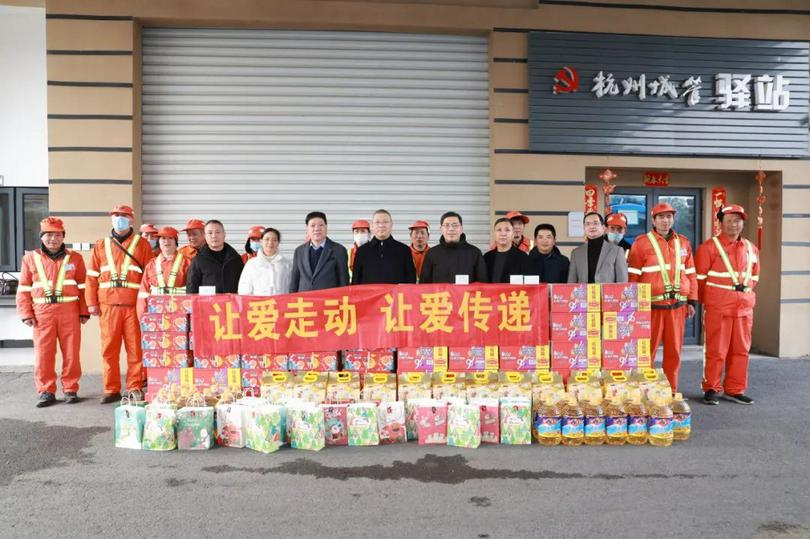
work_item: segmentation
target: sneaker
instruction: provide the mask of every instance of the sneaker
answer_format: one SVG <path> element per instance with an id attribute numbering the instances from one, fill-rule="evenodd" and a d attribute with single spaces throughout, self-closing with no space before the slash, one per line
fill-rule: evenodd
<path id="1" fill-rule="evenodd" d="M 99 402 L 102 404 L 106 404 L 113 403 L 120 401 L 121 397 L 120 393 L 104 393 Z"/>
<path id="2" fill-rule="evenodd" d="M 141 390 L 137 389 L 132 389 L 134 390 L 128 390 L 127 393 L 132 400 L 133 398 L 136 402 L 140 402 L 144 400 L 144 394 Z"/>
<path id="3" fill-rule="evenodd" d="M 56 403 L 56 399 L 54 394 L 49 392 L 44 392 L 39 395 L 39 398 L 36 404 L 36 407 L 41 408 L 47 407 L 52 405 Z"/>
<path id="4" fill-rule="evenodd" d="M 79 398 L 76 392 L 66 392 L 64 393 L 65 399 L 65 403 L 69 404 L 73 404 L 78 403 L 80 399 Z"/>
<path id="5" fill-rule="evenodd" d="M 710 390 L 705 392 L 703 400 L 704 404 L 711 405 L 719 405 L 719 398 L 720 394 L 714 390 Z"/>
<path id="6" fill-rule="evenodd" d="M 741 393 L 736 395 L 726 394 L 722 397 L 726 400 L 740 404 L 746 405 L 750 405 L 754 404 L 754 400 L 747 396 Z"/>

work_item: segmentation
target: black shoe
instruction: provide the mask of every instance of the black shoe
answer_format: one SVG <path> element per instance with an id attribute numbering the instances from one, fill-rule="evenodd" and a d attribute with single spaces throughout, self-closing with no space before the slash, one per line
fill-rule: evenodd
<path id="1" fill-rule="evenodd" d="M 754 404 L 754 400 L 747 396 L 741 393 L 736 395 L 726 394 L 722 397 L 726 400 L 740 404 L 746 405 L 750 405 Z"/>
<path id="2" fill-rule="evenodd" d="M 65 403 L 68 404 L 74 404 L 79 402 L 80 400 L 76 392 L 66 392 L 64 393 L 65 399 Z"/>
<path id="3" fill-rule="evenodd" d="M 54 394 L 49 392 L 44 392 L 39 395 L 39 398 L 36 404 L 36 407 L 41 408 L 47 407 L 52 405 L 56 403 L 56 399 Z"/>
<path id="4" fill-rule="evenodd" d="M 713 390 L 708 390 L 710 391 L 705 392 L 703 400 L 704 404 L 711 405 L 719 405 L 719 393 Z"/>
<path id="5" fill-rule="evenodd" d="M 122 399 L 120 393 L 105 393 L 100 399 L 100 404 L 106 404 L 118 402 Z"/>

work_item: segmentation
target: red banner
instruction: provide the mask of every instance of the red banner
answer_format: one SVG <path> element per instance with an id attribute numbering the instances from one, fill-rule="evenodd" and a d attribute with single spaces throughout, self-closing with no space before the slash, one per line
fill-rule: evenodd
<path id="1" fill-rule="evenodd" d="M 669 186 L 670 182 L 670 175 L 668 172 L 658 171 L 646 171 L 643 176 L 643 181 L 645 186 L 654 187 L 664 187 Z"/>
<path id="2" fill-rule="evenodd" d="M 494 345 L 503 346 L 543 345 L 548 343 L 548 298 L 547 285 L 474 284 L 470 285 L 426 284 L 422 285 L 363 285 L 268 297 L 227 295 L 197 296 L 193 298 L 192 323 L 195 355 L 265 354 L 327 350 L 368 349 L 395 347 Z"/>
<path id="3" fill-rule="evenodd" d="M 721 187 L 716 187 L 712 189 L 712 211 L 713 235 L 719 235 L 721 231 L 719 222 L 717 218 L 717 213 L 726 205 L 726 189 Z"/>
<path id="4" fill-rule="evenodd" d="M 590 212 L 594 212 L 598 211 L 598 197 L 597 199 L 598 190 L 597 185 L 587 184 L 584 187 L 584 211 L 586 214 Z"/>

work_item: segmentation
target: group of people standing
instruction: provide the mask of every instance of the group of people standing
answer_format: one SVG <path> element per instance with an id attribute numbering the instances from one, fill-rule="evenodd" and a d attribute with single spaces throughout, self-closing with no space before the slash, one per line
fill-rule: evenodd
<path id="1" fill-rule="evenodd" d="M 703 386 L 705 403 L 716 404 L 721 395 L 740 404 L 754 403 L 744 392 L 747 387 L 747 366 L 759 265 L 757 248 L 741 236 L 746 214 L 740 206 L 730 205 L 718 213 L 723 233 L 702 244 L 693 260 L 690 241 L 672 230 L 676 209 L 661 203 L 652 210 L 653 230 L 636 238 L 631 246 L 623 237 L 628 225 L 624 215 L 617 213 L 604 217 L 595 211 L 584 215 L 585 243 L 573 250 L 570 262 L 556 246 L 556 229 L 550 224 L 536 225 L 533 242 L 523 234 L 530 218 L 514 210 L 493 224 L 494 242 L 486 254 L 465 240 L 462 215 L 451 211 L 441 215 L 439 244 L 429 247 L 430 226 L 422 219 L 408 227 L 411 242 L 409 246 L 393 238 L 393 217 L 386 209 L 375 210 L 370 221 L 358 220 L 352 225 L 354 241 L 351 252 L 328 237 L 327 215 L 316 210 L 305 216 L 306 241 L 295 249 L 292 260 L 280 254 L 281 232 L 273 227 L 251 227 L 243 255 L 227 243 L 222 221 L 190 219 L 184 228 L 189 244 L 179 248 L 179 230 L 147 224 L 134 231 L 134 209 L 122 203 L 110 211 L 112 231 L 94 244 L 87 269 L 81 255 L 66 248 L 63 222 L 52 216 L 41 221 L 41 247 L 24 256 L 16 304 L 23 323 L 34 327 L 36 389 L 39 395 L 38 408 L 56 403 L 55 357 L 57 342 L 63 352 L 62 387 L 67 404 L 77 402 L 81 368 L 79 358 L 81 327 L 92 316 L 99 316 L 103 364 L 104 404 L 119 401 L 122 389 L 119 362 L 122 344 L 127 356 L 126 389 L 141 397 L 145 379 L 141 361 L 139 317 L 144 313 L 149 295 L 199 293 L 204 286 L 211 292 L 266 296 L 362 284 L 488 282 L 509 284 L 512 275 L 536 275 L 542 283 L 585 283 L 644 282 L 651 284 L 653 309 L 651 350 L 664 343 L 663 369 L 676 392 L 685 320 L 694 316 L 698 299 L 705 305 L 706 351 Z"/>

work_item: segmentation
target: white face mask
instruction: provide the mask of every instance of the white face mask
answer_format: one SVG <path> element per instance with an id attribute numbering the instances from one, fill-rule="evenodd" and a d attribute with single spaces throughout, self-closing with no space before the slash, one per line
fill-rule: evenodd
<path id="1" fill-rule="evenodd" d="M 624 235 L 625 234 L 613 232 L 609 232 L 607 233 L 608 239 L 611 243 L 618 244 L 623 239 Z"/>
<path id="2" fill-rule="evenodd" d="M 370 235 L 366 232 L 358 232 L 354 234 L 354 242 L 357 246 L 361 246 L 369 241 Z"/>
<path id="3" fill-rule="evenodd" d="M 128 218 L 124 216 L 113 216 L 111 219 L 113 229 L 117 232 L 124 232 L 130 228 L 130 223 Z"/>

